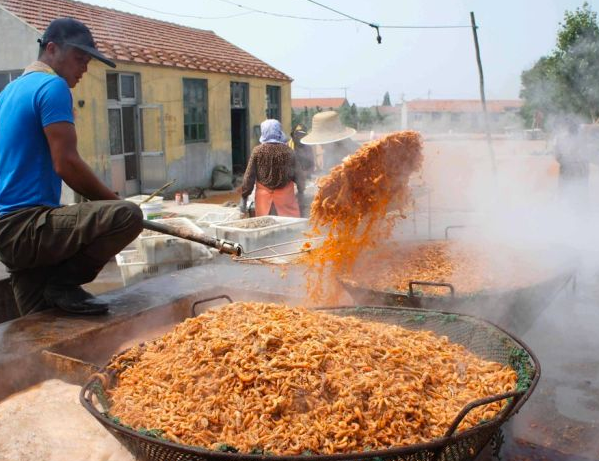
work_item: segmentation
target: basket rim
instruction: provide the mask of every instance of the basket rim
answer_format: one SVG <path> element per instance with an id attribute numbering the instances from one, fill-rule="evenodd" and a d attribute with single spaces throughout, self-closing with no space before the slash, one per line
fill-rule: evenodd
<path id="1" fill-rule="evenodd" d="M 181 444 L 164 439 L 149 436 L 115 422 L 108 418 L 105 412 L 100 412 L 91 401 L 89 394 L 93 393 L 92 386 L 98 382 L 103 388 L 99 375 L 106 374 L 107 367 L 112 361 L 107 362 L 98 372 L 91 376 L 81 390 L 79 396 L 80 403 L 97 420 L 111 432 L 122 433 L 134 439 L 140 439 L 149 444 L 159 445 L 172 450 L 227 461 L 247 459 L 260 460 L 271 459 L 275 461 L 305 461 L 311 458 L 317 458 L 324 461 L 332 461 L 381 458 L 413 454 L 426 451 L 433 452 L 442 450 L 447 446 L 486 430 L 497 429 L 518 411 L 531 395 L 540 378 L 541 371 L 540 364 L 536 356 L 522 340 L 491 322 L 471 315 L 451 312 L 419 308 L 372 305 L 364 306 L 360 305 L 350 306 L 343 306 L 318 307 L 313 310 L 331 313 L 336 310 L 353 310 L 357 309 L 374 310 L 403 311 L 428 315 L 438 314 L 469 318 L 497 329 L 501 333 L 520 346 L 530 357 L 534 366 L 534 375 L 528 388 L 521 395 L 515 405 L 507 413 L 508 405 L 497 413 L 492 420 L 480 423 L 468 429 L 422 443 L 376 450 L 334 454 L 298 455 L 269 455 L 234 452 L 224 452 L 197 446 Z M 114 354 L 121 355 L 130 349 Z"/>

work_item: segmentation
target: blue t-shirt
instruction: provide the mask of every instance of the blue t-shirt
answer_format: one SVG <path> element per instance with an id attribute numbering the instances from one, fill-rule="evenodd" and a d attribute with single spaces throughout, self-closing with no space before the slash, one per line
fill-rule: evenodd
<path id="1" fill-rule="evenodd" d="M 30 206 L 43 205 L 55 207 L 59 205 L 61 190 L 61 179 L 54 170 L 49 147 L 43 128 L 53 123 L 62 122 L 74 123 L 72 96 L 66 81 L 57 75 L 41 72 L 31 72 L 18 78 L 5 87 L 0 94 L 0 215 Z"/>

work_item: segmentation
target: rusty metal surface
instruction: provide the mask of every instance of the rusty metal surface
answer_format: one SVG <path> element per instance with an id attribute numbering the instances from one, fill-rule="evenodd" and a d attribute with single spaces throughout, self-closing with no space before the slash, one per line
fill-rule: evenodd
<path id="1" fill-rule="evenodd" d="M 52 371 L 64 381 L 74 384 L 83 385 L 89 378 L 92 375 L 99 370 L 98 366 L 94 364 L 68 356 L 45 350 L 41 353 L 45 367 Z"/>
<path id="2" fill-rule="evenodd" d="M 279 302 L 295 298 L 301 291 L 301 275 L 297 269 L 288 269 L 288 276 L 283 280 L 268 267 L 254 266 L 250 269 L 227 259 L 222 263 L 196 267 L 149 280 L 98 297 L 111 305 L 109 315 L 94 317 L 70 316 L 55 310 L 46 311 L 0 324 L 0 384 L 0 400 L 11 394 L 48 378 L 49 373 L 43 362 L 42 351 L 47 350 L 70 356 L 85 360 L 100 366 L 122 342 L 160 324 L 174 324 L 189 316 L 190 301 L 203 297 L 217 296 L 223 293 L 232 293 L 235 299 L 250 299 Z M 105 338 L 101 342 L 93 339 L 101 336 Z"/>

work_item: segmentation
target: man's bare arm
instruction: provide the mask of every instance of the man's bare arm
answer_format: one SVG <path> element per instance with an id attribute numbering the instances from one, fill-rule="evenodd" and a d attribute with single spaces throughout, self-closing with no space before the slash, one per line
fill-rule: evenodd
<path id="1" fill-rule="evenodd" d="M 77 137 L 75 128 L 73 124 L 66 122 L 61 122 L 48 125 L 44 129 L 45 134 L 48 141 L 52 158 L 54 168 L 56 172 L 68 186 L 89 200 L 117 200 L 120 198 L 99 180 L 91 169 L 83 160 L 80 156 L 77 150 Z"/>

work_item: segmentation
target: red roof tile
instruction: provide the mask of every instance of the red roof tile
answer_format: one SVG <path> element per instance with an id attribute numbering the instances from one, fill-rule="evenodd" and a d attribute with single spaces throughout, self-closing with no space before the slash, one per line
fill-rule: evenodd
<path id="1" fill-rule="evenodd" d="M 71 0 L 0 0 L 0 6 L 21 19 L 42 33 L 52 20 L 59 17 L 73 17 L 83 22 L 91 29 L 99 49 L 110 58 L 127 62 L 141 62 L 166 66 L 177 66 L 177 62 L 185 62 L 185 67 L 192 69 L 209 69 L 214 72 L 267 78 L 291 81 L 290 77 L 220 37 L 211 31 L 196 29 Z"/>
<path id="2" fill-rule="evenodd" d="M 482 112 L 482 104 L 480 100 L 413 100 L 406 103 L 409 112 Z M 523 104 L 521 100 L 486 100 L 487 112 L 504 112 L 507 110 L 518 110 Z"/>
<path id="3" fill-rule="evenodd" d="M 318 108 L 326 109 L 331 108 L 335 109 L 340 107 L 346 102 L 346 98 L 292 98 L 292 109 L 303 109 L 304 107 L 313 108 L 320 107 Z"/>

